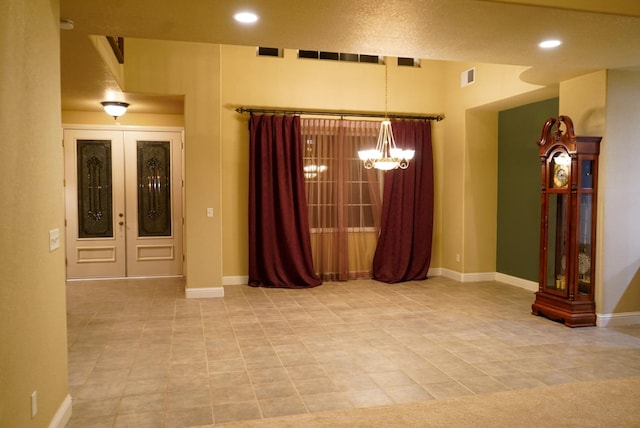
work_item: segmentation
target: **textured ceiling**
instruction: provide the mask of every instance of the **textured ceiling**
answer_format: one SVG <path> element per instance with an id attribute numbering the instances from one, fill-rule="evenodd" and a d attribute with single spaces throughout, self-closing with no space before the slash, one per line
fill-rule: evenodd
<path id="1" fill-rule="evenodd" d="M 625 68 L 640 69 L 640 0 L 524 0 L 518 1 L 446 0 L 187 0 L 179 2 L 174 0 L 61 0 L 61 18 L 74 20 L 75 30 L 61 32 L 62 102 L 64 110 L 95 110 L 106 91 L 119 89 L 115 80 L 89 40 L 89 35 L 111 35 L 140 38 L 360 53 L 428 59 L 531 66 L 521 77 L 525 81 L 538 84 L 551 84 L 595 70 Z M 127 100 L 136 99 L 131 111 L 175 113 L 181 111 L 180 99 L 127 94 Z M 239 25 L 232 20 L 233 14 L 241 8 L 254 10 L 261 18 L 254 26 Z M 537 46 L 538 41 L 551 37 L 562 39 L 564 44 L 555 51 L 542 51 Z"/>

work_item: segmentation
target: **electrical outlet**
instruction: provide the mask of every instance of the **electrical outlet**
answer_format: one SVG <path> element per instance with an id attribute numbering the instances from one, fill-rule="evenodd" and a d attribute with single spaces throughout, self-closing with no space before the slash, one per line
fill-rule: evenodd
<path id="1" fill-rule="evenodd" d="M 50 252 L 55 250 L 59 248 L 60 246 L 60 230 L 56 228 L 49 231 L 49 236 Z"/>
<path id="2" fill-rule="evenodd" d="M 37 390 L 36 390 L 32 392 L 31 397 L 31 416 L 32 418 L 35 417 L 38 411 L 37 394 Z"/>
<path id="3" fill-rule="evenodd" d="M 460 254 L 456 254 L 456 262 L 460 262 L 461 258 L 460 259 Z"/>

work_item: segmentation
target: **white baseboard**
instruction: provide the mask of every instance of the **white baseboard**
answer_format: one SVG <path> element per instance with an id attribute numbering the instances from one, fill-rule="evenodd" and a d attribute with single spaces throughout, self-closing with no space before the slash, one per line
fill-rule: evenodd
<path id="1" fill-rule="evenodd" d="M 495 279 L 495 272 L 469 273 L 463 273 L 451 270 L 444 268 L 440 268 L 441 275 L 450 279 L 455 280 L 459 282 L 472 282 L 491 281 Z"/>
<path id="2" fill-rule="evenodd" d="M 64 428 L 70 419 L 72 414 L 72 401 L 71 397 L 68 393 L 63 401 L 49 424 L 49 428 Z"/>
<path id="3" fill-rule="evenodd" d="M 451 270 L 444 268 L 439 268 L 440 270 L 441 275 L 447 278 L 452 279 L 459 282 L 462 282 L 462 274 L 459 272 Z"/>
<path id="4" fill-rule="evenodd" d="M 605 314 L 596 313 L 597 318 L 596 323 L 598 327 L 619 327 L 623 326 L 636 324 L 640 324 L 640 312 L 629 312 L 625 313 L 621 313 Z"/>
<path id="5" fill-rule="evenodd" d="M 495 281 L 504 283 L 522 288 L 531 291 L 535 292 L 539 290 L 539 284 L 536 282 L 517 277 L 497 272 L 495 274 Z"/>
<path id="6" fill-rule="evenodd" d="M 495 281 L 495 272 L 481 272 L 479 273 L 471 273 L 461 274 L 462 278 L 461 282 L 474 282 L 491 281 Z"/>
<path id="7" fill-rule="evenodd" d="M 247 285 L 248 283 L 248 276 L 226 276 L 224 277 L 223 278 L 223 286 L 226 285 Z"/>
<path id="8" fill-rule="evenodd" d="M 442 275 L 442 269 L 440 268 L 429 268 L 427 275 L 427 277 L 440 276 Z"/>
<path id="9" fill-rule="evenodd" d="M 207 288 L 185 288 L 185 296 L 187 299 L 196 298 L 217 298 L 224 297 L 224 287 L 211 287 Z"/>

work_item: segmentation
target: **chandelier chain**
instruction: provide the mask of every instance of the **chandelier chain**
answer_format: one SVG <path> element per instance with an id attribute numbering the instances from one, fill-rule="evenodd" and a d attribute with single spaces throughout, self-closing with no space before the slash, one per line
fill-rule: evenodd
<path id="1" fill-rule="evenodd" d="M 384 109 L 385 115 L 385 119 L 388 119 L 388 70 L 387 59 L 386 57 L 382 60 L 384 61 L 385 75 L 385 87 L 384 85 L 385 91 L 384 104 L 385 108 Z"/>
<path id="2" fill-rule="evenodd" d="M 385 69 L 384 80 L 384 90 L 385 120 L 382 121 L 377 143 L 375 148 L 371 149 L 360 150 L 358 153 L 359 158 L 363 161 L 364 168 L 369 169 L 373 168 L 385 171 L 398 168 L 405 169 L 409 166 L 409 163 L 414 156 L 415 150 L 411 149 L 404 150 L 397 148 L 393 134 L 391 122 L 388 118 L 388 64 L 385 57 L 384 64 Z"/>

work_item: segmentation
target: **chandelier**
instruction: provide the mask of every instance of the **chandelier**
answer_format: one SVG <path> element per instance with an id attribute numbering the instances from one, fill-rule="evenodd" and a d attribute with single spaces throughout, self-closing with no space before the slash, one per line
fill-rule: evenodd
<path id="1" fill-rule="evenodd" d="M 410 160 L 414 158 L 415 150 L 405 150 L 397 148 L 393 135 L 391 123 L 387 118 L 381 124 L 380 131 L 375 149 L 370 149 L 362 150 L 358 152 L 359 157 L 363 162 L 365 168 L 369 169 L 373 168 L 386 171 L 399 168 L 406 169 L 409 165 Z"/>
<path id="2" fill-rule="evenodd" d="M 390 121 L 387 114 L 387 82 L 388 78 L 387 65 L 385 60 L 385 120 L 382 121 L 377 141 L 376 147 L 372 149 L 367 149 L 358 151 L 358 156 L 363 162 L 365 168 L 369 169 L 373 168 L 385 171 L 399 168 L 406 169 L 409 165 L 410 160 L 414 157 L 415 151 L 410 149 L 404 150 L 397 147 L 394 138 Z"/>

